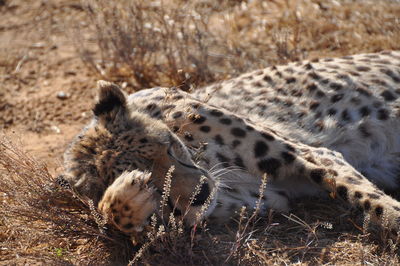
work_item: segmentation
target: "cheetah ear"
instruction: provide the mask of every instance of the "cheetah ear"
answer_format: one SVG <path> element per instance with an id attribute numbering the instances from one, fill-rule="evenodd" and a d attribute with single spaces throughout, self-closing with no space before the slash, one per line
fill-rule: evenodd
<path id="1" fill-rule="evenodd" d="M 94 116 L 100 117 L 100 116 L 116 114 L 118 110 L 126 110 L 126 98 L 124 94 L 121 90 L 119 86 L 113 83 L 102 80 L 97 81 L 98 93 L 98 99 L 93 109 Z"/>

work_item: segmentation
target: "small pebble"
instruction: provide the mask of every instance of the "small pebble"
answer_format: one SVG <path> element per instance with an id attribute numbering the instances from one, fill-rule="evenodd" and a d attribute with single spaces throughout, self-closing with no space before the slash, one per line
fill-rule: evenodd
<path id="1" fill-rule="evenodd" d="M 67 99 L 68 97 L 69 99 L 69 95 L 63 91 L 59 91 L 57 94 L 57 98 L 63 100 Z"/>

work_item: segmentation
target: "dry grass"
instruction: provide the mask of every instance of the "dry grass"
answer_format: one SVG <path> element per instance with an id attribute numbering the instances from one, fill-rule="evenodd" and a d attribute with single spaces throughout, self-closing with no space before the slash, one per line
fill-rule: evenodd
<path id="1" fill-rule="evenodd" d="M 136 89 L 158 86 L 180 86 L 185 89 L 214 81 L 273 64 L 277 64 L 314 57 L 322 57 L 400 48 L 400 26 L 398 20 L 400 5 L 392 0 L 378 5 L 374 1 L 321 1 L 315 0 L 297 1 L 293 0 L 279 1 L 230 1 L 226 0 L 214 1 L 203 0 L 185 1 L 176 0 L 154 1 L 122 1 L 114 2 L 103 0 L 98 1 L 84 0 L 85 7 L 96 36 L 93 43 L 87 46 L 81 38 L 77 40 L 79 51 L 84 62 L 102 77 L 116 81 L 126 81 Z"/>
<path id="2" fill-rule="evenodd" d="M 133 250 L 129 240 L 124 236 L 111 230 L 99 230 L 95 211 L 88 206 L 69 190 L 58 187 L 48 172 L 45 165 L 36 161 L 13 144 L 3 135 L 0 140 L 0 198 L 2 202 L 0 206 L 0 226 L 1 230 L 0 252 L 2 260 L 23 263 L 31 263 L 35 261 L 58 263 L 71 263 L 75 264 L 84 262 L 101 263 L 108 261 L 126 261 L 132 254 Z"/>
<path id="3" fill-rule="evenodd" d="M 75 28 L 74 41 L 83 63 L 97 75 L 105 79 L 122 82 L 134 90 L 155 86 L 179 86 L 184 90 L 269 65 L 309 58 L 335 56 L 400 48 L 400 5 L 395 1 L 360 1 L 278 0 L 262 1 L 208 0 L 184 1 L 177 0 L 153 1 L 96 1 L 84 0 L 82 5 L 75 0 L 56 0 L 64 6 L 72 6 L 86 15 L 88 29 Z M 56 187 L 45 166 L 2 137 L 0 141 L 0 250 L 0 264 L 26 264 L 36 262 L 56 264 L 92 264 L 127 263 L 175 265 L 268 264 L 376 264 L 395 265 L 399 263 L 397 246 L 380 233 L 368 234 L 363 232 L 359 213 L 350 212 L 338 202 L 310 199 L 294 204 L 293 213 L 285 216 L 271 212 L 266 218 L 242 213 L 231 223 L 220 227 L 205 224 L 183 233 L 178 220 L 163 229 L 155 224 L 142 250 L 133 246 L 130 240 L 107 226 L 101 226 L 102 218 L 70 191 Z M 25 50 L 0 50 L 0 72 L 13 73 L 23 58 Z M 48 10 L 52 10 L 49 3 L 44 4 L 46 12 L 40 11 L 43 7 L 37 2 L 34 12 L 44 21 Z M 41 20 L 27 20 L 20 27 L 34 30 Z M 62 19 L 62 13 L 56 13 L 51 19 Z M 67 30 L 72 28 L 69 21 L 64 23 Z M 10 7 L 14 1 L 8 0 L 4 6 Z M 52 24 L 46 19 L 46 28 Z"/>
<path id="4" fill-rule="evenodd" d="M 246 265 L 280 263 L 343 264 L 348 263 L 394 264 L 399 263 L 397 249 L 390 241 L 380 242 L 381 237 L 375 238 L 362 233 L 354 224 L 363 224 L 360 220 L 351 221 L 356 215 L 328 201 L 315 202 L 315 200 L 295 205 L 294 214 L 284 215 L 271 213 L 266 217 L 259 217 L 256 210 L 248 213 L 243 209 L 231 223 L 223 226 L 212 226 L 201 224 L 189 230 L 183 229 L 181 221 L 173 219 L 166 225 L 160 225 L 153 220 L 152 229 L 148 234 L 143 246 L 133 246 L 131 241 L 104 223 L 101 217 L 94 208 L 87 205 L 68 189 L 58 187 L 44 165 L 39 163 L 15 146 L 3 136 L 0 141 L 0 195 L 3 202 L 0 206 L 0 256 L 3 262 L 24 264 L 36 262 L 58 264 L 106 264 L 111 263 L 126 264 L 131 260 L 131 264 L 170 265 L 206 265 L 235 264 Z"/>

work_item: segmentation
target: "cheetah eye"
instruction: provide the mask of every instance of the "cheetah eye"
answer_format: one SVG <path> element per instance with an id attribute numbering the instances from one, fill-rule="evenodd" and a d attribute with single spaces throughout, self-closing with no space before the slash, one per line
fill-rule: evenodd
<path id="1" fill-rule="evenodd" d="M 172 148 L 170 147 L 172 146 L 170 146 L 167 151 L 167 154 L 176 161 L 183 166 L 187 167 L 188 168 L 197 169 L 197 167 L 193 165 L 188 164 L 183 162 L 175 156 L 175 155 Z"/>

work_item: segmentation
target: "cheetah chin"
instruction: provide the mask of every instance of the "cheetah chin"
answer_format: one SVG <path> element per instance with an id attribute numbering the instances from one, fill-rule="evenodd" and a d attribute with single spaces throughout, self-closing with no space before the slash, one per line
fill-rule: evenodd
<path id="1" fill-rule="evenodd" d="M 190 94 L 174 88 L 156 88 L 144 90 L 127 97 L 117 85 L 103 81 L 98 82 L 98 97 L 93 108 L 94 118 L 73 141 L 65 153 L 65 172 L 63 176 L 77 192 L 93 200 L 100 210 L 119 229 L 128 234 L 143 231 L 153 213 L 163 216 L 161 201 L 174 215 L 183 217 L 186 224 L 190 226 L 205 218 L 218 222 L 224 222 L 243 206 L 250 208 L 260 207 L 261 214 L 272 208 L 284 212 L 289 211 L 290 200 L 312 195 L 338 197 L 353 207 L 362 209 L 372 222 L 395 232 L 399 231 L 400 203 L 384 192 L 398 190 L 400 171 L 400 119 L 400 51 L 384 52 L 298 62 L 258 70 L 196 90 Z M 268 181 L 260 196 L 260 188 L 264 175 Z"/>

